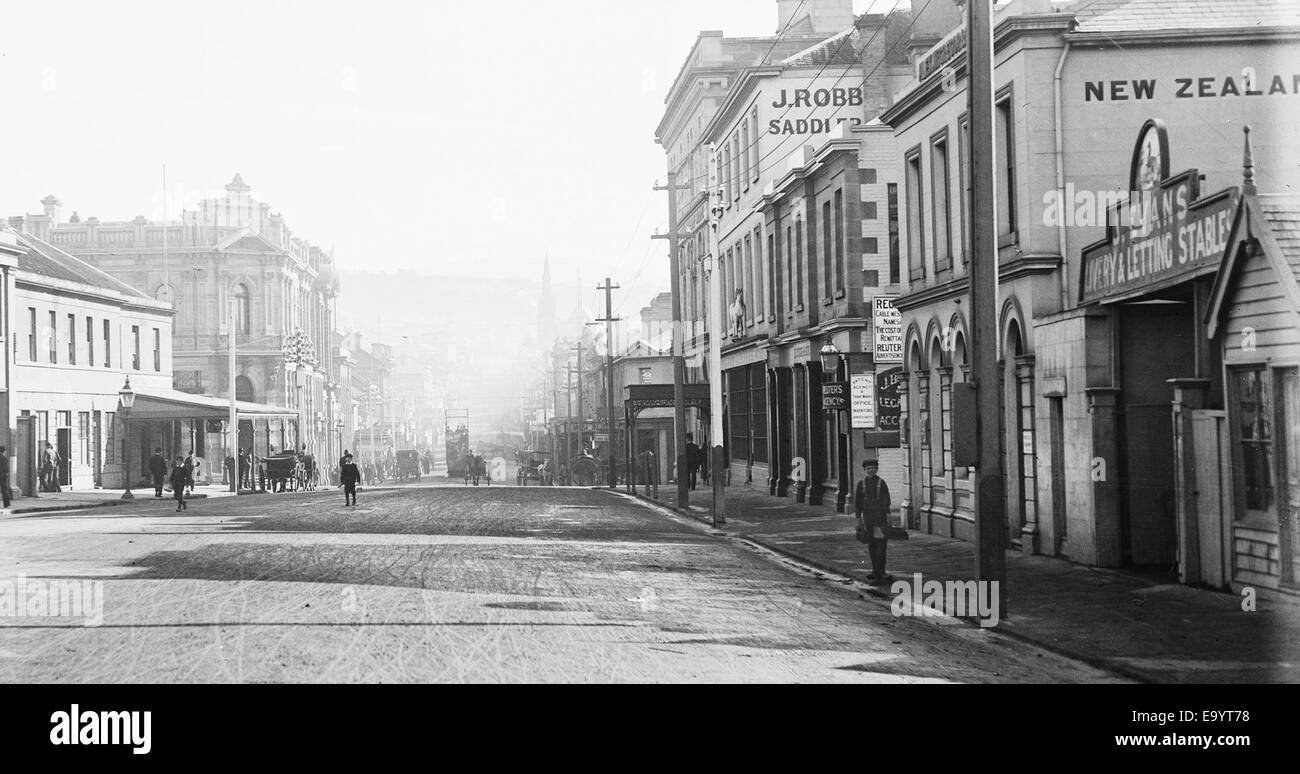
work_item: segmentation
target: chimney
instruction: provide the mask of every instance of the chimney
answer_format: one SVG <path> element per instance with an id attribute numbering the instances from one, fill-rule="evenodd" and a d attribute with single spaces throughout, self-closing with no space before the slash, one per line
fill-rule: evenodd
<path id="1" fill-rule="evenodd" d="M 851 0 L 789 0 L 777 0 L 778 10 L 778 34 L 787 30 L 786 34 L 793 37 L 804 35 L 817 35 L 828 36 L 849 28 L 855 23 Z"/>
<path id="2" fill-rule="evenodd" d="M 51 225 L 57 224 L 59 220 L 61 205 L 61 201 L 52 195 L 50 195 L 41 200 L 44 209 L 44 213 L 50 220 Z"/>

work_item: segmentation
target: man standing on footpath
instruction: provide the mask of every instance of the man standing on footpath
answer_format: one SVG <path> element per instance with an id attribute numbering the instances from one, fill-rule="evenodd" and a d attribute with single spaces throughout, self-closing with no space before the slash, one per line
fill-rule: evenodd
<path id="1" fill-rule="evenodd" d="M 148 465 L 148 469 L 154 486 L 156 498 L 162 498 L 165 479 L 168 471 L 168 467 L 161 448 L 156 447 L 151 456 Z"/>
<path id="2" fill-rule="evenodd" d="M 862 464 L 866 477 L 857 484 L 854 500 L 854 510 L 858 523 L 859 534 L 864 536 L 873 569 L 867 580 L 874 582 L 890 582 L 894 578 L 886 572 L 887 530 L 890 507 L 890 495 L 888 486 L 877 474 L 879 466 L 877 459 L 865 459 Z"/>
<path id="3" fill-rule="evenodd" d="M 6 447 L 0 445 L 0 495 L 3 499 L 3 508 L 8 510 L 11 504 L 12 495 L 10 487 L 10 465 Z"/>

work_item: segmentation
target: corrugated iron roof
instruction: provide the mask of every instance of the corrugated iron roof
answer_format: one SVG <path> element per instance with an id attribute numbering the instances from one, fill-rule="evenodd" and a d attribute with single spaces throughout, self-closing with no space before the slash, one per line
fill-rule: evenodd
<path id="1" fill-rule="evenodd" d="M 119 294 L 149 300 L 153 300 L 141 291 L 117 279 L 84 261 L 30 234 L 16 233 L 19 243 L 27 249 L 19 256 L 17 266 L 19 270 L 59 280 L 73 282 L 113 291 Z"/>
<path id="2" fill-rule="evenodd" d="M 1132 32 L 1136 30 L 1215 29 L 1253 28 L 1287 26 L 1300 26 L 1300 0 L 1175 0 L 1098 0 L 1094 3 L 1082 3 L 1066 9 L 1079 17 L 1078 33 Z"/>

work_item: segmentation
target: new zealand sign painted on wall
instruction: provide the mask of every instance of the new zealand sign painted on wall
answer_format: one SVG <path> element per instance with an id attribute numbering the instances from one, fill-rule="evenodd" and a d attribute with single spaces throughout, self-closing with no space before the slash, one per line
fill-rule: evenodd
<path id="1" fill-rule="evenodd" d="M 1149 119 L 1140 133 L 1131 164 L 1129 194 L 1107 208 L 1107 238 L 1082 249 L 1080 303 L 1114 301 L 1144 294 L 1217 270 L 1225 248 L 1236 202 L 1237 189 L 1227 189 L 1201 199 L 1199 195 L 1199 175 L 1195 169 L 1168 176 L 1168 148 L 1163 123 Z"/>

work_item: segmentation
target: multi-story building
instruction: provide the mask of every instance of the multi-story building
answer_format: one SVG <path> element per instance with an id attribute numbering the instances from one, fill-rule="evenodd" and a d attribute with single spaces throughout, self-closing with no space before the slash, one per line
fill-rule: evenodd
<path id="1" fill-rule="evenodd" d="M 241 429 L 241 447 L 291 447 L 336 460 L 336 421 L 339 415 L 338 367 L 327 346 L 334 327 L 338 281 L 330 253 L 294 235 L 270 205 L 256 200 L 240 176 L 236 175 L 221 198 L 201 201 L 196 209 L 183 211 L 179 220 L 156 222 L 141 216 L 128 221 L 102 222 L 95 217 L 62 219 L 62 203 L 53 195 L 42 200 L 43 214 L 25 216 L 25 231 L 89 263 L 114 278 L 176 309 L 171 346 L 175 359 L 174 383 L 177 390 L 198 394 L 228 395 L 227 337 L 233 324 L 237 357 L 236 394 L 239 400 L 283 405 L 293 410 L 297 423 L 272 419 L 265 444 L 255 437 L 252 423 Z"/>
<path id="2" fill-rule="evenodd" d="M 842 509 L 852 488 L 852 459 L 868 453 L 897 468 L 888 432 L 851 437 L 849 415 L 822 411 L 820 350 L 831 345 L 846 358 L 839 380 L 879 370 L 869 339 L 874 297 L 891 295 L 889 198 L 896 186 L 892 131 L 872 121 L 887 105 L 906 59 L 900 47 L 907 21 L 902 15 L 853 17 L 850 2 L 806 3 L 812 15 L 811 37 L 779 55 L 753 58 L 718 78 L 712 88 L 676 86 L 659 133 L 679 185 L 686 179 L 691 195 L 679 198 L 679 264 L 682 268 L 683 312 L 689 319 L 686 352 L 694 379 L 703 375 L 709 293 L 720 294 L 725 311 L 722 352 L 726 446 L 731 482 L 762 485 L 771 493 L 817 504 L 829 493 Z M 715 246 L 707 218 L 707 195 L 693 195 L 710 178 L 721 192 Z M 695 104 L 700 132 L 691 135 L 686 104 Z M 691 426 L 702 446 L 710 443 L 700 416 Z M 796 42 L 783 35 L 768 50 Z M 719 258 L 714 276 L 708 276 L 715 248 Z M 781 3 L 783 13 L 796 6 Z"/>
<path id="3" fill-rule="evenodd" d="M 1212 287 L 1233 233 L 1246 245 L 1259 244 L 1264 222 L 1242 227 L 1242 128 L 1250 125 L 1259 200 L 1300 186 L 1300 128 L 1292 119 L 1300 76 L 1294 75 L 1300 2 L 1249 2 L 1218 6 L 1190 0 L 1112 0 L 1061 5 L 1042 0 L 1012 0 L 994 7 L 994 164 L 997 213 L 1002 420 L 1008 544 L 1025 552 L 1058 555 L 1091 565 L 1178 565 L 1187 581 L 1239 579 L 1286 586 L 1286 507 L 1256 484 L 1283 471 L 1254 453 L 1262 438 L 1224 429 L 1192 432 L 1228 406 L 1263 405 L 1250 356 L 1234 351 L 1239 370 L 1223 365 L 1224 336 L 1240 336 L 1250 323 L 1227 324 L 1254 314 L 1267 321 L 1277 300 L 1259 289 L 1237 296 L 1237 309 L 1220 311 L 1225 324 L 1207 327 Z M 906 259 L 900 308 L 905 328 L 904 405 L 907 472 L 903 504 L 914 527 L 969 539 L 974 533 L 972 469 L 954 465 L 953 387 L 969 375 L 968 108 L 964 29 L 958 21 L 940 41 L 914 47 L 914 79 L 881 118 L 896 131 L 896 163 L 903 170 L 901 248 Z M 1224 456 L 1235 439 L 1248 478 L 1235 481 Z M 1264 381 L 1285 389 L 1290 375 L 1264 368 Z M 1216 494 L 1236 491 L 1240 504 L 1221 508 Z M 1211 549 L 1193 539 L 1233 533 Z"/>

